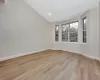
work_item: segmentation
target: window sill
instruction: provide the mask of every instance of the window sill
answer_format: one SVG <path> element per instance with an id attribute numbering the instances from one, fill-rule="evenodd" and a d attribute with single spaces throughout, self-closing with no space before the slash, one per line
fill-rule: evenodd
<path id="1" fill-rule="evenodd" d="M 56 43 L 60 43 L 71 44 L 81 44 L 86 45 L 87 43 L 75 42 L 63 42 L 65 41 L 61 42 L 57 41 L 59 42 L 54 42 Z"/>

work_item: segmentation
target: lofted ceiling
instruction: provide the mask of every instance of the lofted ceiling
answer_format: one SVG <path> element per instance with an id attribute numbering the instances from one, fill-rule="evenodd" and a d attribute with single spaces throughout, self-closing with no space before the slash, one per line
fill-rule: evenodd
<path id="1" fill-rule="evenodd" d="M 97 6 L 99 2 L 99 0 L 26 0 L 31 7 L 34 8 L 35 11 L 37 12 L 47 20 L 50 22 L 54 22 L 67 20 L 67 19 L 71 18 L 71 17 L 81 13 L 88 10 L 88 9 L 92 9 L 90 8 Z"/>

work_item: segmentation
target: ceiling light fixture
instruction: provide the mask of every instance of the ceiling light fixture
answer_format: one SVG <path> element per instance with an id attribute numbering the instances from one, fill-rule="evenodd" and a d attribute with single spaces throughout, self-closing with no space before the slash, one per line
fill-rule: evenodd
<path id="1" fill-rule="evenodd" d="M 47 15 L 51 16 L 53 14 L 50 13 Z"/>

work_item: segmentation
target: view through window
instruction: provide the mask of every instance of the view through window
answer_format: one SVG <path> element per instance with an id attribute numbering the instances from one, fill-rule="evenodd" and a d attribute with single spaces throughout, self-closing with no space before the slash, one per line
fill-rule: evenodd
<path id="1" fill-rule="evenodd" d="M 79 21 L 67 24 L 62 25 L 62 41 L 73 42 L 78 42 L 78 22 Z"/>
<path id="2" fill-rule="evenodd" d="M 86 16 L 84 19 L 83 17 L 83 43 L 86 43 L 87 42 L 86 35 L 87 34 L 86 31 L 87 20 Z"/>
<path id="3" fill-rule="evenodd" d="M 54 25 L 56 26 L 55 29 L 55 41 L 59 41 L 59 25 Z"/>

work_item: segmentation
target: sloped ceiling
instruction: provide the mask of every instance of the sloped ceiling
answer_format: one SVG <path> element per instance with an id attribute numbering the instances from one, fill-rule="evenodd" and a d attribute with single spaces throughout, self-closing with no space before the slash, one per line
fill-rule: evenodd
<path id="1" fill-rule="evenodd" d="M 93 7 L 97 6 L 99 2 L 99 0 L 26 0 L 29 5 L 37 12 L 47 20 L 50 22 L 54 22 L 66 20 L 72 17 L 73 16 L 74 16 L 87 10 L 92 8 Z"/>

